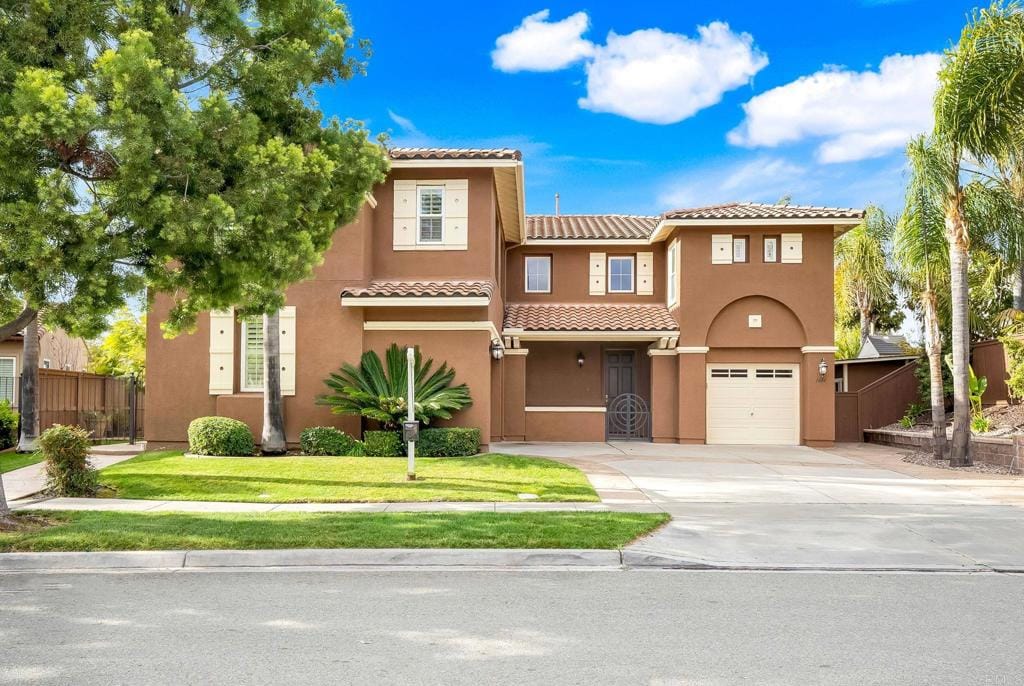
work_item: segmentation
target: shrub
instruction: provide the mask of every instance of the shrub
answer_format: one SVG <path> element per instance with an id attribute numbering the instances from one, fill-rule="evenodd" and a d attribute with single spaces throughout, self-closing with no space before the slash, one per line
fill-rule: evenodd
<path id="1" fill-rule="evenodd" d="M 430 428 L 421 430 L 416 445 L 416 454 L 425 457 L 445 457 L 468 456 L 477 454 L 479 450 L 480 438 L 480 430 L 475 428 Z"/>
<path id="2" fill-rule="evenodd" d="M 989 418 L 980 414 L 972 416 L 971 423 L 971 428 L 974 433 L 985 433 L 991 430 L 991 422 Z"/>
<path id="3" fill-rule="evenodd" d="M 354 439 L 339 429 L 332 427 L 311 427 L 302 431 L 300 438 L 301 449 L 304 454 L 315 456 L 339 456 L 352 455 L 357 443 Z"/>
<path id="4" fill-rule="evenodd" d="M 366 431 L 364 434 L 365 455 L 377 457 L 392 457 L 405 455 L 405 451 L 401 438 L 401 433 L 392 431 Z"/>
<path id="5" fill-rule="evenodd" d="M 47 478 L 47 490 L 58 497 L 78 497 L 94 495 L 97 489 L 97 473 L 87 460 L 90 443 L 90 433 L 80 427 L 59 425 L 55 425 L 41 434 L 39 444 L 45 459 L 45 470 Z"/>
<path id="6" fill-rule="evenodd" d="M 12 409 L 9 401 L 5 399 L 0 402 L 0 450 L 4 450 L 17 444 L 18 438 L 18 413 Z"/>
<path id="7" fill-rule="evenodd" d="M 221 456 L 251 456 L 255 450 L 254 440 L 248 426 L 243 422 L 226 417 L 211 416 L 197 418 L 191 422 L 188 428 L 189 452 L 198 455 Z"/>
<path id="8" fill-rule="evenodd" d="M 1008 360 L 1008 377 L 1006 383 L 1010 397 L 1018 402 L 1024 399 L 1024 341 L 1016 337 L 1005 337 L 1000 339 L 1004 346 Z"/>

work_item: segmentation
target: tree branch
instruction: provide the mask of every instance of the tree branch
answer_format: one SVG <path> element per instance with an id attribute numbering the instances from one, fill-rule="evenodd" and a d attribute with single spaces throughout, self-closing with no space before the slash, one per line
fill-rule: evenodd
<path id="1" fill-rule="evenodd" d="M 13 320 L 5 324 L 0 325 L 0 342 L 13 335 L 18 333 L 23 329 L 37 316 L 38 312 L 34 309 L 26 306 L 20 314 Z"/>

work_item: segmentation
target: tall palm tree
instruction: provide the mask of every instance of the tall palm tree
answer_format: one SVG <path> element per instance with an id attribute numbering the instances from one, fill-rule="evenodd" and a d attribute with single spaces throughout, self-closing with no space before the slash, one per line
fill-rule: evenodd
<path id="1" fill-rule="evenodd" d="M 952 344 L 954 395 L 954 429 L 950 461 L 952 465 L 970 465 L 970 402 L 968 393 L 969 355 L 969 254 L 971 235 L 964 210 L 964 191 L 961 181 L 961 164 L 966 152 L 983 165 L 1012 158 L 1021 148 L 1024 126 L 1024 17 L 1017 3 L 995 2 L 988 9 L 976 11 L 962 33 L 958 45 L 946 53 L 939 75 L 939 86 L 935 99 L 935 132 L 945 156 L 944 164 L 938 176 L 942 181 L 946 236 L 950 254 L 952 305 Z"/>
<path id="2" fill-rule="evenodd" d="M 280 311 L 275 309 L 272 313 L 263 316 L 264 380 L 263 406 L 264 410 L 261 443 L 261 453 L 269 455 L 279 455 L 287 452 L 284 425 L 283 401 L 281 384 L 280 331 Z"/>
<path id="3" fill-rule="evenodd" d="M 39 424 L 37 395 L 39 372 L 39 319 L 38 314 L 28 322 L 24 331 L 21 382 L 19 404 L 21 427 L 17 452 L 33 452 L 37 449 Z"/>
<path id="4" fill-rule="evenodd" d="M 836 244 L 835 251 L 836 282 L 840 290 L 836 297 L 850 307 L 855 308 L 858 314 L 860 327 L 860 342 L 862 346 L 871 331 L 876 317 L 875 305 L 893 293 L 893 279 L 886 260 L 886 243 L 889 230 L 889 221 L 884 212 L 875 207 L 869 207 L 862 223 L 842 236 Z"/>
<path id="5" fill-rule="evenodd" d="M 924 326 L 925 348 L 929 366 L 930 396 L 934 456 L 938 459 L 945 458 L 946 434 L 945 394 L 943 384 L 942 337 L 938 303 L 946 298 L 949 282 L 949 254 L 944 235 L 944 216 L 942 204 L 941 188 L 934 185 L 934 168 L 942 161 L 924 136 L 912 140 L 907 147 L 907 155 L 910 172 L 906 193 L 904 212 L 897 222 L 893 236 L 893 256 L 899 285 L 920 307 Z"/>

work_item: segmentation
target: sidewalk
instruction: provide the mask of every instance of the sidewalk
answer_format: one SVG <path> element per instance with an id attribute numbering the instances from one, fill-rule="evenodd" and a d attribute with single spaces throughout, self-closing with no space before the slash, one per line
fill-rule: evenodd
<path id="1" fill-rule="evenodd" d="M 44 463 L 41 462 L 2 474 L 3 485 L 7 499 L 13 508 L 18 504 L 13 501 L 26 498 L 42 491 L 45 487 L 45 480 Z M 94 467 L 101 469 L 134 457 L 145 450 L 145 443 L 139 443 L 133 446 L 126 444 L 115 444 L 103 446 L 96 446 L 90 450 L 89 459 Z"/>

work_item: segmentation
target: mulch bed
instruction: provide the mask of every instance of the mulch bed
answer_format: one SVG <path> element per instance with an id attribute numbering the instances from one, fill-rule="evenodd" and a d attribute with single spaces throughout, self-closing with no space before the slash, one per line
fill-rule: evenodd
<path id="1" fill-rule="evenodd" d="M 1024 477 L 1020 472 L 1013 472 L 1007 467 L 978 462 L 968 467 L 952 467 L 947 460 L 936 460 L 931 454 L 922 452 L 912 452 L 903 456 L 902 461 L 909 463 L 930 467 L 955 471 L 988 474 L 1010 475 L 1018 477 Z"/>
<path id="2" fill-rule="evenodd" d="M 983 415 L 990 420 L 991 430 L 983 433 L 975 433 L 976 436 L 991 437 L 1010 437 L 1016 435 L 1024 435 L 1024 404 L 1015 404 L 1013 405 L 994 405 L 983 409 Z M 885 430 L 925 433 L 931 433 L 931 416 L 929 410 L 917 417 L 912 428 L 905 427 L 898 423 L 893 423 L 881 428 Z M 947 413 L 947 433 L 952 431 L 952 411 Z"/>

